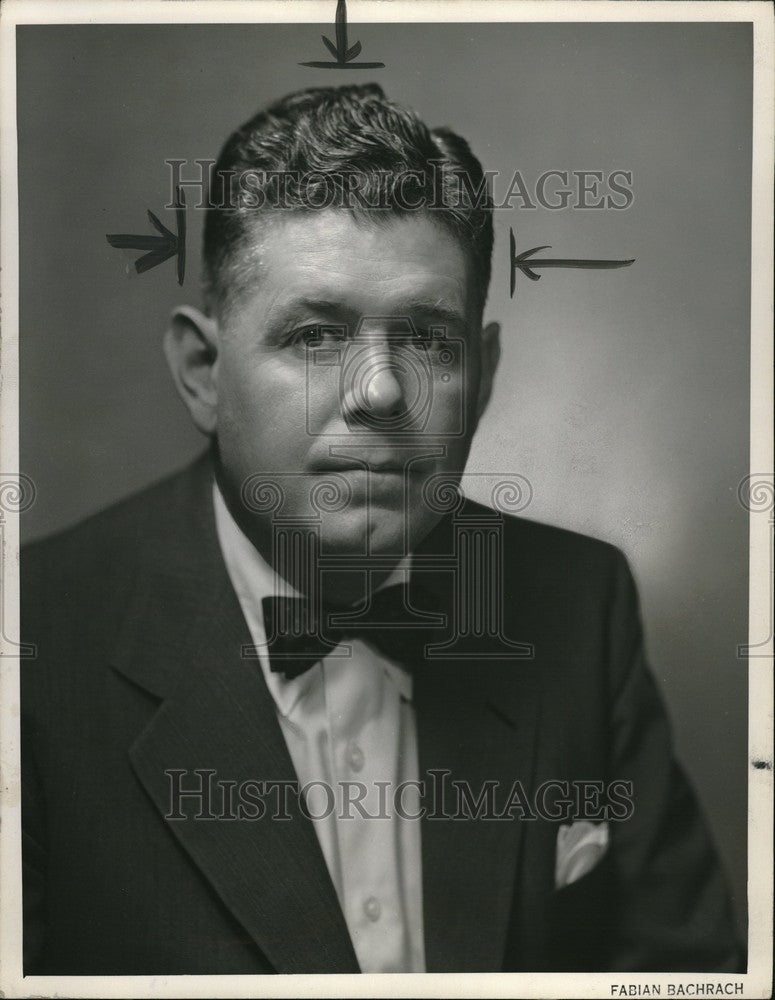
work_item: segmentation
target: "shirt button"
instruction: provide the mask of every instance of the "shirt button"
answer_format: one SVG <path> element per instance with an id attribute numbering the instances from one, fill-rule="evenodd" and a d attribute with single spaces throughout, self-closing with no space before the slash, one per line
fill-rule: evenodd
<path id="1" fill-rule="evenodd" d="M 364 763 L 364 754 L 360 747 L 354 743 L 349 743 L 347 759 L 351 769 L 356 772 L 360 771 L 363 767 Z"/>
<path id="2" fill-rule="evenodd" d="M 364 903 L 364 910 L 365 914 L 370 921 L 375 922 L 378 920 L 381 914 L 381 905 L 378 899 L 372 896 L 367 899 Z"/>

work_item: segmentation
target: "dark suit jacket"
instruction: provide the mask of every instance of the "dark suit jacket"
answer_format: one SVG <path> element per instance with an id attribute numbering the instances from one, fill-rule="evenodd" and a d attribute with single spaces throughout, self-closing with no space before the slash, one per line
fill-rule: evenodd
<path id="1" fill-rule="evenodd" d="M 356 956 L 311 822 L 294 809 L 291 821 L 170 820 L 170 769 L 215 769 L 225 780 L 296 778 L 258 662 L 240 655 L 250 637 L 218 548 L 211 503 L 209 463 L 204 461 L 52 540 L 33 545 L 22 557 L 23 640 L 37 644 L 37 657 L 21 667 L 26 973 L 123 974 L 358 972 Z M 611 849 L 593 871 L 559 892 L 554 887 L 557 820 L 422 820 L 424 915 L 428 971 L 611 970 L 737 970 L 741 961 L 723 878 L 692 793 L 671 755 L 668 722 L 643 654 L 635 590 L 623 556 L 608 544 L 525 520 L 507 517 L 501 551 L 508 636 L 534 646 L 533 660 L 470 659 L 428 663 L 416 676 L 415 692 L 421 776 L 440 768 L 477 789 L 493 779 L 507 790 L 518 779 L 530 793 L 545 779 L 632 780 L 634 812 L 627 822 L 611 822 Z M 446 516 L 426 544 L 444 546 L 451 522 Z"/>

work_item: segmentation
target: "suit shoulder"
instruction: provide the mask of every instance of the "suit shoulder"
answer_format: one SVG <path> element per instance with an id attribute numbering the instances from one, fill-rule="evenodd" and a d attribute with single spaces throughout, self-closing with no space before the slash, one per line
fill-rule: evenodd
<path id="1" fill-rule="evenodd" d="M 609 564 L 618 562 L 625 557 L 619 548 L 606 540 L 554 525 L 518 517 L 509 517 L 508 521 L 513 523 L 511 531 L 515 533 L 515 538 L 525 544 L 529 544 L 548 552 L 554 552 L 566 558 L 570 556 L 580 560 Z"/>
<path id="2" fill-rule="evenodd" d="M 193 481 L 202 476 L 201 459 L 185 469 L 176 472 L 64 530 L 22 546 L 20 557 L 21 588 L 33 589 L 45 580 L 97 580 L 105 575 L 126 574 L 128 567 L 139 564 L 153 539 L 166 536 L 175 513 L 194 487 Z"/>
<path id="3" fill-rule="evenodd" d="M 531 578 L 536 581 L 541 578 L 557 582 L 597 584 L 605 584 L 623 572 L 628 573 L 626 557 L 618 547 L 607 541 L 558 526 L 510 514 L 499 515 L 490 508 L 468 501 L 463 509 L 468 516 L 503 519 L 503 552 L 508 565 L 522 568 L 529 567 Z"/>
<path id="4" fill-rule="evenodd" d="M 209 466 L 201 460 L 62 532 L 23 548 L 20 557 L 20 603 L 22 638 L 38 647 L 38 669 L 28 676 L 45 680 L 44 665 L 56 665 L 57 674 L 71 674 L 63 665 L 82 671 L 91 650 L 101 664 L 103 653 L 122 622 L 133 593 L 177 559 L 185 559 L 186 541 L 199 536 L 198 525 L 186 511 L 198 503 L 200 508 L 209 482 Z"/>

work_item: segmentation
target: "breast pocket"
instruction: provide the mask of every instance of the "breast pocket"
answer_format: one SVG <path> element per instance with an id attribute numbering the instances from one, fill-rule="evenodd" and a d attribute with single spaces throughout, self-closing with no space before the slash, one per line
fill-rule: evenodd
<path id="1" fill-rule="evenodd" d="M 601 971 L 606 969 L 616 933 L 616 900 L 614 868 L 610 852 L 606 852 L 591 869 L 569 884 L 554 890 L 549 905 L 548 916 L 549 932 L 548 937 L 550 962 L 554 971 Z"/>

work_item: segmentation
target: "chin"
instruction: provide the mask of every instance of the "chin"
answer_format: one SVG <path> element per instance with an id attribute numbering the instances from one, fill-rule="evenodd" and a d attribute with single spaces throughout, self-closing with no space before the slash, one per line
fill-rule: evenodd
<path id="1" fill-rule="evenodd" d="M 384 555 L 394 555 L 399 558 L 407 553 L 406 531 L 404 511 L 372 505 L 368 515 L 366 509 L 356 510 L 348 509 L 347 513 L 336 517 L 324 518 L 322 532 L 322 553 L 329 555 L 375 556 Z"/>

